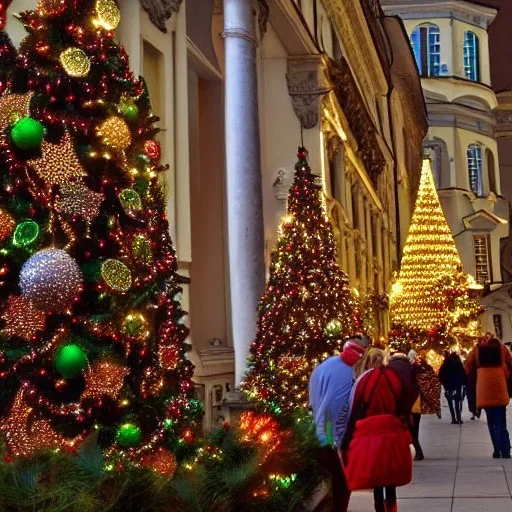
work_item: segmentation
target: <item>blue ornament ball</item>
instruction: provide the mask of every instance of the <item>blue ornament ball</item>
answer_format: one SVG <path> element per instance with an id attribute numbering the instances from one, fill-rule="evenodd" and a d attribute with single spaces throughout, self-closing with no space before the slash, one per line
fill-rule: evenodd
<path id="1" fill-rule="evenodd" d="M 37 252 L 25 262 L 20 273 L 20 287 L 22 296 L 31 301 L 37 308 L 48 312 L 63 313 L 70 309 L 79 295 L 83 279 L 81 269 L 73 258 L 63 250 L 54 248 L 49 248 Z"/>

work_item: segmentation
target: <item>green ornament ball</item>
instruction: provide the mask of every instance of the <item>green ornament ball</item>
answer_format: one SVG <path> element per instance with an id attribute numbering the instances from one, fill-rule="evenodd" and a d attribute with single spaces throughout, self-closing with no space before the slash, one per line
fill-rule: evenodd
<path id="1" fill-rule="evenodd" d="M 27 247 L 36 241 L 39 235 L 40 231 L 39 225 L 33 221 L 29 220 L 22 222 L 16 227 L 13 238 L 13 244 L 17 247 Z"/>
<path id="2" fill-rule="evenodd" d="M 133 103 L 124 103 L 126 104 L 122 104 L 120 109 L 122 114 L 129 122 L 136 122 L 139 116 L 139 109 L 137 105 Z"/>
<path id="3" fill-rule="evenodd" d="M 124 448 L 128 448 L 133 447 L 139 444 L 142 438 L 141 431 L 139 427 L 131 423 L 125 423 L 118 428 L 116 435 L 116 440 L 120 447 Z"/>
<path id="4" fill-rule="evenodd" d="M 338 337 L 342 335 L 343 330 L 343 326 L 341 322 L 338 319 L 334 319 L 329 321 L 326 325 L 324 329 L 324 334 L 329 337 Z"/>
<path id="5" fill-rule="evenodd" d="M 75 377 L 86 369 L 88 362 L 87 358 L 81 347 L 76 344 L 69 344 L 61 347 L 57 352 L 54 359 L 54 365 L 57 371 L 66 379 Z"/>
<path id="6" fill-rule="evenodd" d="M 32 150 L 40 148 L 42 142 L 45 134 L 45 127 L 38 121 L 29 117 L 25 117 L 16 122 L 11 131 L 11 137 L 15 145 L 19 148 L 25 150 Z"/>

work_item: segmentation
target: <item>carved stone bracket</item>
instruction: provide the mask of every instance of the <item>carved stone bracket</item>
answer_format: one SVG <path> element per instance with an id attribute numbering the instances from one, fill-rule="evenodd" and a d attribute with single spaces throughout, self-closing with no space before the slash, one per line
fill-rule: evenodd
<path id="1" fill-rule="evenodd" d="M 172 16 L 173 12 L 178 12 L 178 11 L 183 0 L 140 0 L 141 5 L 147 12 L 152 23 L 163 32 L 167 32 L 166 23 L 168 19 Z"/>
<path id="2" fill-rule="evenodd" d="M 359 154 L 364 165 L 373 182 L 376 183 L 376 179 L 383 171 L 385 167 L 385 159 L 378 142 L 377 137 L 377 131 L 374 124 L 368 113 L 363 99 L 346 60 L 342 57 L 339 61 L 329 61 L 328 71 L 329 79 L 333 85 L 336 96 L 343 109 L 352 133 L 357 141 Z"/>
<path id="3" fill-rule="evenodd" d="M 294 110 L 301 123 L 301 126 L 305 129 L 313 128 L 318 123 L 320 115 L 320 102 L 321 96 L 330 92 L 331 88 L 325 76 L 323 62 L 321 56 L 313 56 L 302 57 L 289 57 L 288 64 L 287 80 L 289 93 L 291 97 Z"/>
<path id="4" fill-rule="evenodd" d="M 258 21 L 260 36 L 261 41 L 267 30 L 267 26 L 270 12 L 266 0 L 257 0 L 258 8 Z"/>

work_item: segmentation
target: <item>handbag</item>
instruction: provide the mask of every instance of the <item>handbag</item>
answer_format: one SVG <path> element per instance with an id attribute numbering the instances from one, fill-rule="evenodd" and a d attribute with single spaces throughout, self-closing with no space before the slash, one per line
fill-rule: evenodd
<path id="1" fill-rule="evenodd" d="M 352 491 L 370 489 L 378 487 L 396 487 L 406 485 L 412 481 L 412 460 L 410 446 L 412 439 L 409 426 L 396 415 L 392 414 L 381 414 L 367 417 L 357 421 L 354 432 L 346 454 L 344 467 L 348 488 Z M 394 396 L 399 410 L 400 403 L 387 376 L 382 371 L 370 395 L 369 402 L 383 374 Z"/>

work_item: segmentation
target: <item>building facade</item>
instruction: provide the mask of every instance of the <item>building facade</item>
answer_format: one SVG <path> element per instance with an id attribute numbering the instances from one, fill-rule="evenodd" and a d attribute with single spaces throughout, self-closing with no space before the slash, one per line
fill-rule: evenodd
<path id="1" fill-rule="evenodd" d="M 206 424 L 213 424 L 221 413 L 220 404 L 239 384 L 256 326 L 256 306 L 265 283 L 265 273 L 281 217 L 285 214 L 287 191 L 293 176 L 297 146 L 303 143 L 309 150 L 311 168 L 318 174 L 336 236 L 340 264 L 364 302 L 376 337 L 388 331 L 387 299 L 393 272 L 397 269 L 401 242 L 406 236 L 420 174 L 423 139 L 427 130 L 426 111 L 416 66 L 402 21 L 384 16 L 377 0 L 127 0 L 120 2 L 123 18 L 117 34 L 130 56 L 132 69 L 146 77 L 155 112 L 160 118 L 160 136 L 169 170 L 163 178 L 168 192 L 168 212 L 178 256 L 180 273 L 191 280 L 183 295 L 184 309 L 188 311 L 196 383 L 206 406 Z M 16 20 L 10 19 L 7 28 L 16 43 L 22 39 L 22 29 Z M 34 7 L 36 0 L 14 0 L 10 12 Z"/>
<path id="2" fill-rule="evenodd" d="M 465 271 L 474 276 L 485 288 L 483 303 L 487 308 L 481 320 L 484 331 L 503 333 L 503 328 L 499 327 L 502 311 L 509 307 L 500 291 L 503 281 L 501 262 L 501 243 L 509 235 L 509 203 L 502 195 L 495 112 L 498 106 L 497 98 L 491 86 L 488 28 L 497 14 L 496 7 L 484 1 L 448 0 L 381 0 L 386 14 L 400 16 L 406 27 L 421 78 L 428 114 L 430 128 L 424 145 L 432 156 L 434 177 L 442 205 L 456 243 Z"/>

